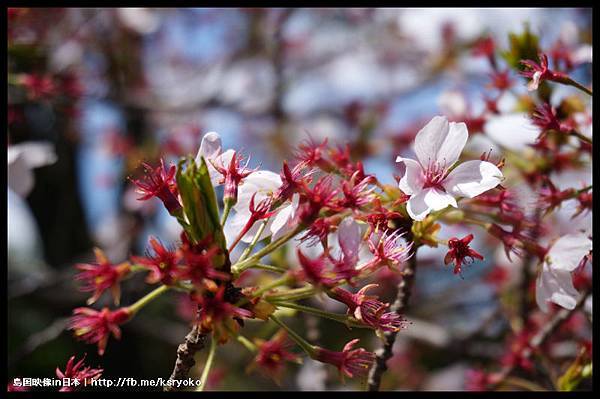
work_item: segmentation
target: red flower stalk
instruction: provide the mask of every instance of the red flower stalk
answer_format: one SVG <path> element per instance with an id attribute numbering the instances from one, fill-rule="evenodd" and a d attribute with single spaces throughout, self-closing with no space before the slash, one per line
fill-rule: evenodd
<path id="1" fill-rule="evenodd" d="M 371 237 L 368 243 L 370 252 L 374 255 L 374 257 L 365 268 L 374 268 L 381 265 L 385 265 L 392 270 L 398 270 L 398 266 L 404 263 L 410 258 L 411 254 L 410 248 L 412 247 L 412 243 L 405 245 L 399 245 L 397 240 L 405 234 L 398 230 L 390 234 L 388 230 L 383 233 L 378 240 L 371 240 Z"/>
<path id="2" fill-rule="evenodd" d="M 245 225 L 229 248 L 229 252 L 231 252 L 243 237 L 244 237 L 257 221 L 269 218 L 278 212 L 274 211 L 271 211 L 273 203 L 273 197 L 271 196 L 267 197 L 260 201 L 258 205 L 255 205 L 255 197 L 257 193 L 254 193 L 251 198 L 249 206 L 250 216 L 248 220 Z"/>
<path id="3" fill-rule="evenodd" d="M 171 285 L 175 283 L 177 279 L 178 267 L 179 262 L 181 259 L 181 254 L 177 251 L 173 250 L 171 251 L 166 248 L 154 237 L 150 237 L 149 242 L 154 254 L 150 254 L 146 257 L 141 257 L 133 256 L 132 261 L 142 265 L 147 268 L 150 272 L 146 280 L 147 284 L 155 284 L 159 282 L 166 285 Z"/>
<path id="4" fill-rule="evenodd" d="M 258 352 L 254 359 L 254 365 L 259 366 L 261 371 L 279 383 L 283 372 L 285 368 L 285 362 L 296 362 L 300 361 L 300 357 L 288 350 L 294 345 L 287 338 L 286 330 L 281 330 L 268 341 L 260 339 L 255 340 L 258 348 Z"/>
<path id="5" fill-rule="evenodd" d="M 574 67 L 574 63 L 571 50 L 559 39 L 554 45 L 550 51 L 550 56 L 553 60 L 554 64 L 557 68 L 561 69 L 558 65 L 562 64 L 562 69 L 567 71 L 571 71 Z"/>
<path id="6" fill-rule="evenodd" d="M 490 82 L 487 87 L 498 89 L 500 91 L 504 91 L 508 89 L 513 85 L 513 81 L 510 78 L 509 69 L 504 71 L 494 71 L 490 76 Z M 493 108 L 497 110 L 494 106 Z"/>
<path id="7" fill-rule="evenodd" d="M 568 76 L 560 72 L 554 72 L 548 68 L 548 58 L 546 54 L 540 53 L 539 56 L 539 64 L 532 60 L 521 60 L 520 63 L 524 66 L 525 70 L 520 73 L 521 75 L 532 79 L 527 88 L 531 91 L 537 89 L 540 83 L 546 80 L 553 81 L 561 83 L 565 83 L 569 80 Z"/>
<path id="8" fill-rule="evenodd" d="M 348 306 L 348 314 L 352 314 L 355 318 L 376 329 L 383 331 L 399 331 L 403 326 L 405 320 L 398 314 L 394 312 L 386 312 L 390 305 L 379 301 L 376 296 L 370 296 L 365 294 L 369 289 L 377 287 L 377 284 L 369 284 L 364 287 L 354 294 L 340 287 L 334 287 L 330 292 L 330 296 Z"/>
<path id="9" fill-rule="evenodd" d="M 337 367 L 341 374 L 350 377 L 366 375 L 375 359 L 375 355 L 362 348 L 352 349 L 352 347 L 358 343 L 360 339 L 354 339 L 346 344 L 341 352 L 337 352 L 325 349 L 320 347 L 316 347 L 316 351 L 315 360 L 325 363 L 331 364 Z"/>
<path id="10" fill-rule="evenodd" d="M 448 240 L 448 246 L 449 250 L 444 259 L 444 263 L 448 264 L 453 261 L 455 265 L 454 270 L 454 275 L 462 272 L 461 266 L 472 262 L 476 258 L 480 260 L 485 259 L 482 255 L 469 247 L 469 244 L 474 237 L 472 233 L 460 239 L 455 237 Z"/>
<path id="11" fill-rule="evenodd" d="M 493 57 L 495 49 L 495 43 L 492 37 L 488 36 L 480 39 L 475 43 L 472 49 L 472 53 L 474 56 L 478 56 Z"/>
<path id="12" fill-rule="evenodd" d="M 204 249 L 199 246 L 184 243 L 180 248 L 180 252 L 184 262 L 182 266 L 179 270 L 177 278 L 183 280 L 190 280 L 197 287 L 208 289 L 210 291 L 215 291 L 217 288 L 214 280 L 226 281 L 230 280 L 230 274 L 217 270 L 212 259 L 221 251 L 217 246 L 213 246 L 208 249 Z"/>
<path id="13" fill-rule="evenodd" d="M 529 329 L 525 329 L 508 340 L 508 349 L 501 359 L 501 364 L 506 367 L 519 367 L 527 371 L 531 371 L 534 366 L 528 355 L 533 349 L 530 344 L 530 339 L 533 334 Z"/>
<path id="14" fill-rule="evenodd" d="M 492 98 L 484 97 L 483 99 L 485 103 L 486 107 L 486 110 L 493 114 L 500 114 L 500 112 L 498 108 L 498 102 L 499 98 Z"/>
<path id="15" fill-rule="evenodd" d="M 326 137 L 321 144 L 317 144 L 312 138 L 310 138 L 299 145 L 295 155 L 296 159 L 307 166 L 313 167 L 316 166 L 328 173 L 334 171 L 335 169 L 334 165 L 328 160 L 323 157 L 324 150 L 326 149 L 328 141 Z"/>
<path id="16" fill-rule="evenodd" d="M 298 281 L 305 279 L 318 286 L 332 286 L 342 279 L 341 277 L 331 270 L 328 270 L 329 262 L 327 255 L 323 254 L 315 259 L 310 259 L 303 254 L 300 249 L 297 249 L 297 254 L 302 270 L 296 277 Z"/>
<path id="17" fill-rule="evenodd" d="M 221 343 L 225 343 L 228 338 L 230 330 L 236 331 L 239 327 L 238 323 L 234 321 L 234 318 L 240 319 L 253 317 L 253 313 L 246 309 L 240 308 L 228 302 L 224 299 L 225 291 L 225 285 L 221 285 L 214 294 L 206 292 L 201 296 L 197 293 L 192 294 L 192 299 L 197 302 L 200 308 L 198 320 L 203 333 L 214 332 L 216 338 Z"/>
<path id="18" fill-rule="evenodd" d="M 368 189 L 368 185 L 372 183 L 374 179 L 370 176 L 365 177 L 357 183 L 359 173 L 357 170 L 348 181 L 342 181 L 342 192 L 344 197 L 337 202 L 337 206 L 341 208 L 346 208 L 357 209 L 373 201 L 373 193 L 375 187 Z"/>
<path id="19" fill-rule="evenodd" d="M 577 199 L 578 203 L 576 213 L 571 217 L 573 218 L 577 216 L 583 212 L 587 210 L 589 213 L 592 209 L 593 202 L 592 199 L 592 192 L 581 192 L 577 197 Z"/>
<path id="20" fill-rule="evenodd" d="M 26 89 L 28 98 L 32 100 L 37 100 L 45 98 L 50 98 L 55 94 L 56 88 L 55 84 L 49 76 L 42 76 L 35 74 L 25 74 L 20 78 L 20 82 Z"/>
<path id="21" fill-rule="evenodd" d="M 182 207 L 177 197 L 178 192 L 175 180 L 176 166 L 172 164 L 167 171 L 162 158 L 158 167 L 154 169 L 148 163 L 142 163 L 146 172 L 145 180 L 132 180 L 137 187 L 136 191 L 143 196 L 137 200 L 147 200 L 153 197 L 158 197 L 162 202 L 171 215 L 177 216 L 181 211 Z"/>
<path id="22" fill-rule="evenodd" d="M 56 370 L 56 376 L 60 379 L 65 379 L 76 380 L 85 386 L 90 384 L 91 381 L 99 378 L 103 374 L 103 369 L 95 369 L 84 365 L 85 355 L 82 359 L 75 363 L 75 356 L 72 356 L 68 361 L 64 372 L 57 367 Z M 75 386 L 71 385 L 72 386 L 63 386 L 58 392 L 70 392 L 75 390 Z"/>
<path id="23" fill-rule="evenodd" d="M 103 251 L 98 248 L 94 248 L 94 252 L 97 260 L 96 264 L 77 264 L 76 268 L 82 271 L 75 276 L 75 280 L 83 281 L 84 285 L 79 288 L 83 292 L 94 292 L 93 296 L 87 300 L 87 304 L 90 305 L 97 301 L 106 290 L 110 288 L 115 304 L 118 305 L 120 301 L 120 281 L 131 272 L 131 268 L 129 262 L 124 262 L 117 265 L 111 263 L 105 255 Z"/>
<path id="24" fill-rule="evenodd" d="M 575 191 L 572 187 L 564 190 L 560 190 L 552 183 L 550 179 L 545 176 L 543 178 L 544 185 L 539 190 L 539 196 L 536 205 L 545 210 L 545 215 L 551 212 L 556 208 L 561 206 L 562 202 L 570 199 L 574 197 Z"/>
<path id="25" fill-rule="evenodd" d="M 282 171 L 280 174 L 282 182 L 282 184 L 274 196 L 275 200 L 275 207 L 292 197 L 294 193 L 298 193 L 304 190 L 309 182 L 314 171 L 315 170 L 310 170 L 307 172 L 303 172 L 307 165 L 304 163 L 300 163 L 293 167 L 291 170 L 286 161 L 284 161 Z"/>
<path id="26" fill-rule="evenodd" d="M 111 311 L 106 307 L 99 311 L 89 308 L 75 308 L 69 324 L 69 329 L 74 331 L 75 337 L 88 343 L 98 345 L 98 354 L 103 355 L 107 345 L 109 337 L 112 334 L 116 339 L 120 339 L 121 333 L 119 326 L 129 320 L 132 315 L 131 311 L 127 308 L 121 308 L 115 311 Z"/>
<path id="27" fill-rule="evenodd" d="M 229 202 L 233 204 L 237 203 L 238 192 L 238 188 L 243 179 L 255 171 L 257 171 L 247 168 L 249 161 L 249 157 L 244 166 L 239 163 L 244 159 L 238 156 L 237 152 L 234 152 L 228 166 L 211 161 L 211 162 L 215 168 L 223 177 L 220 182 L 225 185 L 224 192 L 224 202 Z"/>
<path id="28" fill-rule="evenodd" d="M 373 210 L 366 215 L 366 220 L 369 225 L 372 232 L 386 231 L 391 228 L 390 225 L 395 220 L 402 219 L 402 214 L 398 212 L 392 211 L 381 205 L 381 201 L 377 198 L 373 202 L 374 206 Z"/>
<path id="29" fill-rule="evenodd" d="M 339 190 L 333 188 L 332 176 L 328 175 L 319 179 L 312 189 L 306 188 L 305 187 L 304 194 L 306 201 L 299 206 L 297 213 L 297 218 L 303 223 L 309 224 L 318 216 L 322 209 L 327 208 L 335 210 L 340 210 L 337 206 L 335 198 Z"/>
<path id="30" fill-rule="evenodd" d="M 362 180 L 366 177 L 364 172 L 364 168 L 362 162 L 358 161 L 354 164 L 351 159 L 350 145 L 346 144 L 343 148 L 339 147 L 330 149 L 329 152 L 330 157 L 334 164 L 338 167 L 340 172 L 346 176 L 352 176 L 356 173 L 356 180 L 358 181 Z M 373 175 L 371 178 L 374 179 Z"/>
<path id="31" fill-rule="evenodd" d="M 571 123 L 566 122 L 562 123 L 558 120 L 555 109 L 548 103 L 544 103 L 536 107 L 536 108 L 532 115 L 532 123 L 540 128 L 541 132 L 540 136 L 544 136 L 551 130 L 567 134 L 572 131 L 573 127 Z"/>
<path id="32" fill-rule="evenodd" d="M 523 252 L 522 248 L 523 244 L 523 237 L 520 233 L 518 227 L 513 227 L 513 231 L 509 232 L 503 229 L 498 224 L 492 224 L 488 229 L 489 233 L 502 241 L 508 259 L 511 260 L 510 253 L 512 252 L 521 257 L 523 256 Z"/>
<path id="33" fill-rule="evenodd" d="M 309 246 L 313 246 L 320 242 L 326 243 L 328 234 L 334 230 L 336 225 L 335 226 L 336 217 L 321 217 L 312 222 L 308 228 L 307 232 L 299 239 L 302 241 L 307 241 Z"/>

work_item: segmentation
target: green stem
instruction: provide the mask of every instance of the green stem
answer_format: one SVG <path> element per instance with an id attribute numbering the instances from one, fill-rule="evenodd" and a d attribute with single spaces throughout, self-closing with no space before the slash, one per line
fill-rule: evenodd
<path id="1" fill-rule="evenodd" d="M 576 137 L 580 140 L 585 142 L 591 145 L 593 144 L 592 139 L 586 136 L 581 133 L 576 131 L 572 131 L 571 134 Z"/>
<path id="2" fill-rule="evenodd" d="M 566 84 L 576 88 L 584 92 L 590 96 L 592 96 L 592 90 L 589 89 L 581 84 L 570 78 L 569 77 L 565 83 Z"/>
<path id="3" fill-rule="evenodd" d="M 288 275 L 286 275 L 278 279 L 273 282 L 262 287 L 256 291 L 252 294 L 252 297 L 256 297 L 260 296 L 271 289 L 287 284 L 293 281 L 294 280 L 292 276 Z"/>
<path id="4" fill-rule="evenodd" d="M 283 273 L 288 272 L 286 268 L 270 265 L 259 263 L 256 264 L 250 267 L 251 268 L 263 270 L 270 271 L 278 273 Z"/>
<path id="5" fill-rule="evenodd" d="M 243 271 L 255 264 L 263 257 L 272 252 L 284 244 L 292 238 L 297 234 L 304 229 L 304 225 L 298 225 L 297 227 L 285 235 L 281 237 L 275 241 L 270 243 L 258 251 L 250 257 L 242 261 L 238 261 L 236 264 L 232 265 L 231 270 L 235 275 L 239 275 Z"/>
<path id="6" fill-rule="evenodd" d="M 200 385 L 197 387 L 196 391 L 203 391 L 206 385 L 208 377 L 209 372 L 212 366 L 214 357 L 216 350 L 217 346 L 217 342 L 214 336 L 211 340 L 211 343 L 208 356 L 202 373 L 200 381 Z"/>
<path id="7" fill-rule="evenodd" d="M 575 193 L 575 197 L 577 197 L 579 195 L 592 189 L 593 187 L 594 186 L 590 185 L 588 186 L 576 191 Z"/>
<path id="8" fill-rule="evenodd" d="M 360 323 L 345 315 L 328 312 L 320 309 L 305 306 L 294 303 L 289 302 L 277 301 L 268 301 L 274 305 L 281 307 L 298 310 L 307 313 L 313 314 L 317 316 L 325 318 L 339 322 L 351 327 L 364 328 L 371 328 L 370 326 Z"/>
<path id="9" fill-rule="evenodd" d="M 305 340 L 299 335 L 275 316 L 276 315 L 271 315 L 270 317 L 274 322 L 287 331 L 288 335 L 313 359 L 316 354 L 316 348 Z"/>
<path id="10" fill-rule="evenodd" d="M 291 301 L 308 298 L 315 295 L 317 293 L 317 289 L 311 286 L 307 286 L 301 288 L 288 290 L 282 293 L 272 294 L 265 297 L 265 300 L 270 301 Z"/>
<path id="11" fill-rule="evenodd" d="M 225 201 L 224 204 L 224 208 L 220 223 L 222 227 L 223 226 L 224 226 L 231 210 L 233 205 L 231 201 Z"/>
<path id="12" fill-rule="evenodd" d="M 294 280 L 290 275 L 284 276 L 274 281 L 273 282 L 262 287 L 250 295 L 253 298 L 261 296 L 265 292 L 271 289 L 279 286 L 284 285 Z M 251 299 L 249 297 L 245 297 L 236 303 L 236 306 L 241 306 L 246 303 Z"/>
<path id="13" fill-rule="evenodd" d="M 252 241 L 249 245 L 244 251 L 238 260 L 238 262 L 240 262 L 247 258 L 258 242 L 264 230 L 265 229 L 269 219 L 267 219 L 263 221 L 254 237 L 253 237 Z"/>
<path id="14" fill-rule="evenodd" d="M 169 290 L 170 286 L 162 285 L 149 293 L 143 297 L 133 304 L 128 307 L 129 311 L 133 314 L 135 314 L 141 309 L 153 300 L 168 290 Z"/>
<path id="15" fill-rule="evenodd" d="M 239 342 L 250 351 L 250 352 L 255 353 L 259 350 L 258 349 L 255 344 L 243 336 L 241 335 L 239 335 L 236 337 Z"/>

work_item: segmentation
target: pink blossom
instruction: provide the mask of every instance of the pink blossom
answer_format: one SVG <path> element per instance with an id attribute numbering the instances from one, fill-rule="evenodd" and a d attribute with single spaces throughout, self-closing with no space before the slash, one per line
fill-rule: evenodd
<path id="1" fill-rule="evenodd" d="M 465 162 L 450 171 L 451 167 L 456 163 L 466 143 L 468 137 L 467 126 L 463 123 L 449 123 L 445 117 L 436 116 L 416 135 L 414 148 L 418 161 L 398 156 L 396 162 L 403 162 L 406 166 L 406 171 L 399 183 L 399 188 L 410 197 L 407 204 L 407 213 L 415 220 L 421 221 L 432 211 L 438 211 L 449 206 L 458 207 L 455 197 L 465 197 L 472 198 L 497 186 L 503 177 L 502 172 L 492 163 L 486 161 L 474 160 Z"/>

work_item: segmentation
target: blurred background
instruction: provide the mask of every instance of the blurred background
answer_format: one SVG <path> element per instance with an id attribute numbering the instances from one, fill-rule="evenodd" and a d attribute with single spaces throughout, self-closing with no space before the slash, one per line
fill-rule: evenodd
<path id="1" fill-rule="evenodd" d="M 95 348 L 75 341 L 65 329 L 72 308 L 84 305 L 86 297 L 72 280 L 76 263 L 93 261 L 93 246 L 101 247 L 114 263 L 144 252 L 149 234 L 169 243 L 178 240 L 180 229 L 158 202 L 139 202 L 127 177 L 139 176 L 141 160 L 154 164 L 161 158 L 176 162 L 179 157 L 197 152 L 203 133 L 216 130 L 222 137 L 225 148 L 234 147 L 251 156 L 253 165 L 278 172 L 284 159 L 290 159 L 294 146 L 310 137 L 317 141 L 327 138 L 331 144 L 351 143 L 352 157 L 363 160 L 367 173 L 373 173 L 384 183 L 394 183 L 395 157 L 405 149 L 416 133 L 433 115 L 448 113 L 448 93 L 459 93 L 467 99 L 468 114 L 478 115 L 485 106 L 483 94 L 491 72 L 485 58 L 473 55 L 474 45 L 491 36 L 499 49 L 508 47 L 508 32 L 521 33 L 527 29 L 539 36 L 543 49 L 556 42 L 591 44 L 591 9 L 150 9 L 8 8 L 8 152 L 9 174 L 8 205 L 8 376 L 53 377 L 55 366 L 63 366 L 71 355 L 87 353 L 88 365 L 102 365 L 106 377 L 166 378 L 171 373 L 177 347 L 189 329 L 192 312 L 184 296 L 172 292 L 123 327 L 123 339 L 110 341 L 105 356 L 97 357 Z M 486 261 L 467 269 L 462 280 L 436 261 L 419 273 L 411 318 L 413 325 L 401 333 L 386 389 L 464 389 L 463 374 L 473 364 L 481 364 L 490 359 L 470 355 L 462 343 L 485 322 L 494 324 L 497 307 L 489 275 L 495 257 L 487 252 Z M 234 344 L 220 351 L 211 380 L 211 389 L 342 389 L 335 371 L 309 361 L 290 372 L 279 387 L 266 377 L 245 372 L 250 357 Z M 338 349 L 348 340 L 326 332 L 344 328 L 300 314 L 298 324 L 313 341 Z M 137 276 L 123 285 L 122 304 L 129 304 L 146 292 L 142 277 Z M 591 64 L 585 64 L 571 75 L 586 85 L 591 80 Z M 515 92 L 525 92 L 525 81 L 515 75 Z M 473 120 L 469 125 L 471 133 L 483 128 Z M 372 336 L 366 345 L 373 349 L 379 344 Z"/>

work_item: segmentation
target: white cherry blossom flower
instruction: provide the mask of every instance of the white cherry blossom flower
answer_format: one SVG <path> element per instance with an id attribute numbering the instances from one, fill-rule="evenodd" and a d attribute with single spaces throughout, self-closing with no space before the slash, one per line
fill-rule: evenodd
<path id="1" fill-rule="evenodd" d="M 566 235 L 558 239 L 552 246 L 548 252 L 542 266 L 542 270 L 537 279 L 536 284 L 536 300 L 538 305 L 543 312 L 548 312 L 548 307 L 547 302 L 552 302 L 566 309 L 573 309 L 576 305 L 579 295 L 573 285 L 571 273 L 576 269 L 585 255 L 587 255 L 592 248 L 592 241 L 584 233 L 575 233 Z"/>
<path id="2" fill-rule="evenodd" d="M 33 141 L 17 144 L 9 145 L 7 153 L 8 167 L 8 185 L 11 190 L 22 197 L 27 197 L 33 188 L 35 183 L 33 169 L 52 164 L 56 162 L 57 158 L 53 144 L 45 141 Z"/>
<path id="3" fill-rule="evenodd" d="M 399 155 L 395 161 L 404 163 L 406 167 L 405 173 L 399 183 L 399 188 L 410 197 L 407 204 L 407 211 L 411 218 L 418 221 L 422 220 L 432 211 L 437 211 L 450 206 L 457 207 L 456 197 L 465 197 L 472 198 L 497 186 L 503 177 L 501 171 L 492 163 L 479 160 L 475 160 L 464 162 L 449 172 L 450 168 L 456 163 L 466 143 L 468 136 L 467 128 L 465 123 L 449 123 L 446 117 L 436 116 L 422 129 L 418 133 L 415 139 L 414 150 L 418 160 L 404 158 Z"/>
<path id="4" fill-rule="evenodd" d="M 220 185 L 219 181 L 222 179 L 222 175 L 215 168 L 212 163 L 227 165 L 229 164 L 235 151 L 231 149 L 229 149 L 223 152 L 222 147 L 222 142 L 219 134 L 215 132 L 208 132 L 203 136 L 200 147 L 195 160 L 196 164 L 199 165 L 201 161 L 201 157 L 204 157 L 206 162 L 212 184 L 215 188 Z"/>
<path id="5" fill-rule="evenodd" d="M 224 232 L 229 242 L 232 242 L 243 229 L 250 218 L 250 202 L 253 196 L 255 205 L 272 194 L 282 185 L 281 177 L 277 174 L 273 172 L 265 170 L 259 170 L 249 175 L 240 186 L 238 193 L 238 201 L 233 208 L 235 215 L 231 216 L 225 225 Z M 261 234 L 260 240 L 272 235 L 274 240 L 280 237 L 292 228 L 290 224 L 294 217 L 299 201 L 299 197 L 296 193 L 292 198 L 291 202 L 281 206 L 274 217 L 270 218 L 264 230 Z M 242 238 L 243 242 L 250 243 L 257 232 L 262 222 L 256 222 Z"/>

